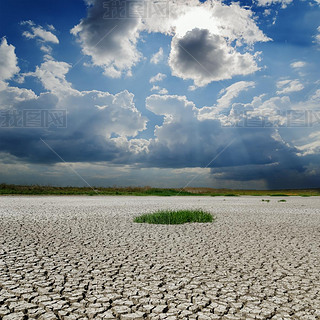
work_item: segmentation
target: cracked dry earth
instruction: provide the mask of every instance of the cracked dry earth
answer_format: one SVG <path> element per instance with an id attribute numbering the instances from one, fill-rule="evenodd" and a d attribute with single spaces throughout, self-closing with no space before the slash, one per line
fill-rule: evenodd
<path id="1" fill-rule="evenodd" d="M 2 197 L 0 203 L 0 318 L 4 320 L 29 319 L 51 320 L 56 319 L 119 319 L 123 320 L 144 319 L 231 319 L 320 319 L 320 198 L 286 197 L 287 202 L 279 203 L 277 197 L 270 197 L 270 203 L 263 202 L 261 197 L 58 197 Z M 133 216 L 163 208 L 201 208 L 212 212 L 216 217 L 216 222 L 209 224 L 189 224 L 172 226 L 137 224 L 132 222 Z"/>

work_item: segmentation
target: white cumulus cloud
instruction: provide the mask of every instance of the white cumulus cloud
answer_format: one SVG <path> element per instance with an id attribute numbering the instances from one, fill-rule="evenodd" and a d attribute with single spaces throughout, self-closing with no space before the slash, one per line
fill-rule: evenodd
<path id="1" fill-rule="evenodd" d="M 318 34 L 315 35 L 315 41 L 319 46 L 320 44 L 320 26 L 317 28 Z"/>
<path id="2" fill-rule="evenodd" d="M 153 55 L 152 56 L 150 60 L 150 62 L 154 64 L 158 64 L 164 57 L 164 54 L 163 49 L 161 46 L 158 52 L 157 52 Z"/>
<path id="3" fill-rule="evenodd" d="M 44 62 L 39 66 L 37 66 L 34 72 L 25 73 L 24 76 L 31 76 L 36 77 L 40 80 L 42 84 L 45 89 L 51 92 L 60 93 L 65 93 L 70 92 L 76 93 L 76 90 L 72 89 L 71 83 L 66 80 L 66 75 L 69 71 L 71 67 L 68 63 L 59 61 L 52 60 L 48 60 Z"/>
<path id="4" fill-rule="evenodd" d="M 242 91 L 246 91 L 255 86 L 255 82 L 251 81 L 250 82 L 246 81 L 239 81 L 220 91 L 220 94 L 224 94 L 217 100 L 218 106 L 221 109 L 225 109 L 223 108 L 229 107 L 233 99 L 239 96 L 239 95 Z"/>
<path id="5" fill-rule="evenodd" d="M 210 119 L 221 119 L 221 112 L 228 108 L 232 107 L 232 101 L 239 96 L 242 91 L 247 91 L 251 88 L 255 88 L 255 83 L 251 81 L 250 82 L 246 81 L 239 81 L 220 91 L 221 98 L 217 99 L 217 104 L 208 107 L 208 106 L 200 108 L 198 112 L 198 120 L 202 121 Z"/>
<path id="6" fill-rule="evenodd" d="M 30 21 L 24 21 L 20 24 L 29 26 L 30 30 L 31 31 L 24 31 L 22 35 L 28 39 L 33 39 L 35 38 L 42 42 L 47 42 L 55 44 L 59 43 L 58 37 L 51 32 L 55 30 L 53 26 L 49 25 L 48 28 L 50 31 L 46 30 L 44 27 L 35 25 L 34 22 Z"/>
<path id="7" fill-rule="evenodd" d="M 268 6 L 276 4 L 280 4 L 282 8 L 286 8 L 287 6 L 293 2 L 293 0 L 258 0 L 256 1 L 259 6 Z"/>
<path id="8" fill-rule="evenodd" d="M 15 48 L 13 45 L 9 45 L 6 39 L 7 38 L 2 38 L 0 46 L 0 81 L 2 80 L 6 80 L 10 79 L 21 70 L 19 68 L 18 65 L 18 61 L 15 52 Z"/>
<path id="9" fill-rule="evenodd" d="M 282 80 L 277 82 L 277 88 L 279 89 L 276 93 L 279 95 L 291 93 L 300 91 L 304 89 L 304 85 L 298 80 L 297 79 L 295 80 Z"/>
<path id="10" fill-rule="evenodd" d="M 152 83 L 163 81 L 167 76 L 166 75 L 162 73 L 158 73 L 158 74 L 150 78 L 149 82 Z"/>
<path id="11" fill-rule="evenodd" d="M 306 66 L 308 64 L 304 61 L 298 61 L 291 63 L 290 66 L 295 69 L 302 68 Z"/>
<path id="12" fill-rule="evenodd" d="M 151 89 L 149 90 L 151 91 L 155 91 L 159 94 L 166 94 L 164 95 L 168 94 L 168 90 L 165 88 L 163 88 L 159 86 L 153 85 Z"/>

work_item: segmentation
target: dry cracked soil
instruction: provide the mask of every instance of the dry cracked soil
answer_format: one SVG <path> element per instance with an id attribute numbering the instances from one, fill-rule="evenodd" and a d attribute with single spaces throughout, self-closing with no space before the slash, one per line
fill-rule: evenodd
<path id="1" fill-rule="evenodd" d="M 51 320 L 118 319 L 122 320 L 155 319 L 230 319 L 320 319 L 320 198 L 287 197 L 285 202 L 277 202 L 282 198 L 270 197 L 270 202 L 264 202 L 261 197 L 135 197 L 23 196 L 1 197 L 0 208 L 0 320 L 36 319 Z M 174 225 L 153 225 L 133 223 L 133 217 L 159 209 L 182 209 L 201 208 L 212 213 L 216 218 L 215 223 Z"/>

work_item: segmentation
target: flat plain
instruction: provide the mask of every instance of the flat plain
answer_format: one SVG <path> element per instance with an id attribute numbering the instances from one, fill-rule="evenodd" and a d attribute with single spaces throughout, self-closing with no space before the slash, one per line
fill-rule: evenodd
<path id="1" fill-rule="evenodd" d="M 97 319 L 199 319 L 320 319 L 320 197 L 207 197 L 187 196 L 183 197 L 83 196 L 7 196 L 0 198 L 0 319 L 6 320 L 27 319 L 68 319 L 72 320 Z M 134 223 L 132 219 L 138 215 L 161 209 L 200 209 L 211 212 L 215 218 L 214 223 L 173 225 L 155 225 Z"/>

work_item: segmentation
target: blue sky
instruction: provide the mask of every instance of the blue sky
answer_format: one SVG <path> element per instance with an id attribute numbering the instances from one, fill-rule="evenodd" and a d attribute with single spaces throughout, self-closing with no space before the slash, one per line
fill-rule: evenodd
<path id="1" fill-rule="evenodd" d="M 118 185 L 172 187 L 196 186 L 224 188 L 303 188 L 320 187 L 320 81 L 319 77 L 320 53 L 320 0 L 292 0 L 218 1 L 179 0 L 167 1 L 140 0 L 116 2 L 103 0 L 37 1 L 20 1 L 0 2 L 0 161 L 1 165 L 0 182 L 23 184 L 82 185 L 107 186 Z"/>

